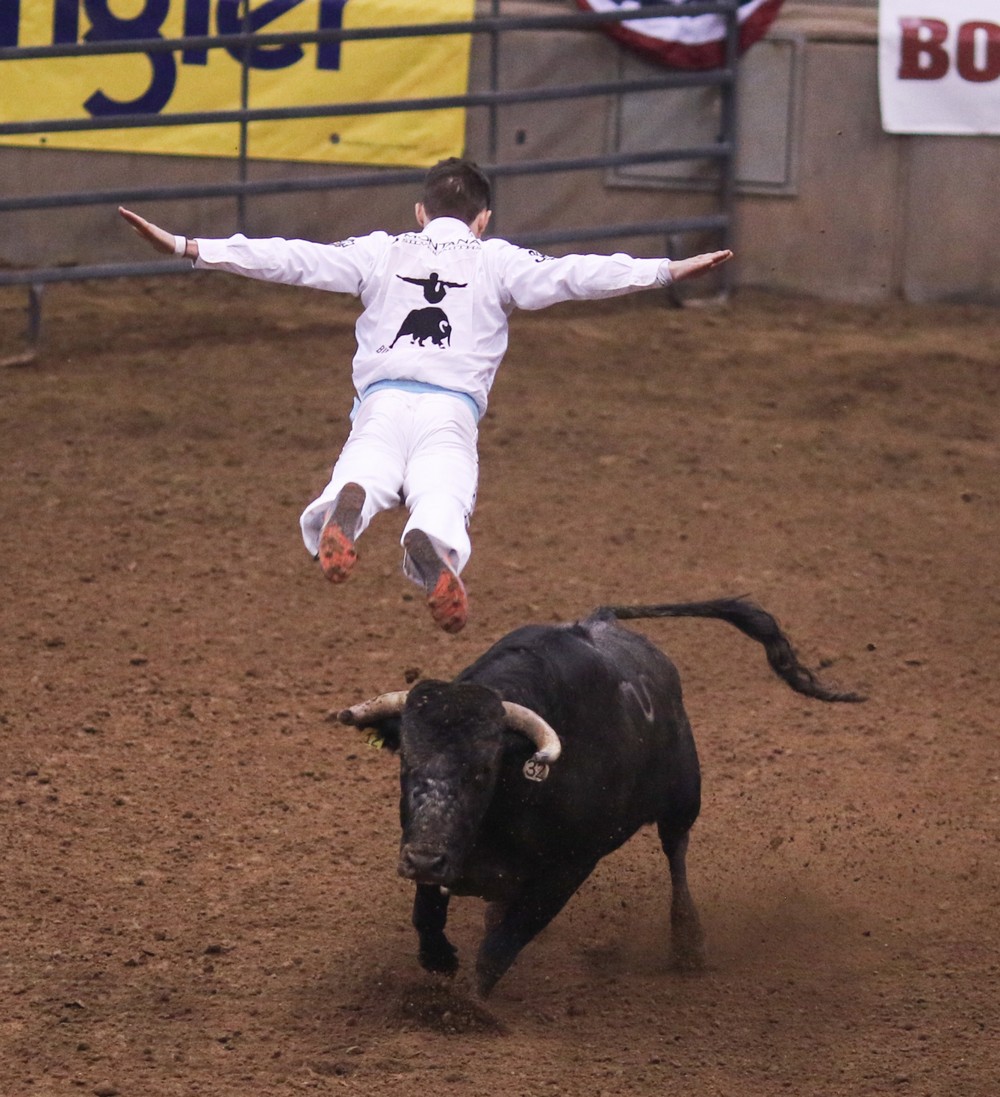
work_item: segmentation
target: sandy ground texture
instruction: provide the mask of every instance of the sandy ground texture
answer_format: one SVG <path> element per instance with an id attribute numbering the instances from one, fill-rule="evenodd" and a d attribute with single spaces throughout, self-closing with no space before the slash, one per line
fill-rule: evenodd
<path id="1" fill-rule="evenodd" d="M 194 273 L 184 278 L 55 286 L 46 293 L 43 353 L 33 364 L 0 368 L 0 589 L 2 593 L 0 975 L 0 1090 L 9 1097 L 360 1094 L 798 1097 L 985 1097 L 998 1091 L 1000 954 L 1000 755 L 997 728 L 1000 316 L 977 307 L 845 307 L 743 293 L 727 306 L 668 308 L 656 293 L 594 308 L 567 306 L 515 318 L 510 352 L 482 427 L 482 474 L 469 569 L 470 625 L 455 638 L 434 630 L 419 592 L 399 574 L 401 514 L 384 514 L 362 539 L 359 570 L 342 588 L 327 584 L 298 541 L 298 511 L 321 487 L 346 431 L 354 303 L 331 296 Z M 642 629 L 678 663 L 703 762 L 705 798 L 689 851 L 690 882 L 708 933 L 709 970 L 680 976 L 666 965 L 668 880 L 654 831 L 644 831 L 609 857 L 482 1005 L 470 988 L 484 905 L 456 899 L 450 924 L 465 964 L 453 982 L 436 982 L 417 967 L 409 885 L 397 876 L 397 764 L 331 718 L 339 708 L 422 675 L 449 677 L 517 624 L 571 620 L 604 603 L 676 601 L 746 593 L 773 612 L 825 680 L 870 694 L 865 705 L 827 705 L 794 695 L 768 671 L 759 646 L 718 621 L 659 621 Z M 1 356 L 16 355 L 24 322 L 22 292 L 0 296 Z"/>

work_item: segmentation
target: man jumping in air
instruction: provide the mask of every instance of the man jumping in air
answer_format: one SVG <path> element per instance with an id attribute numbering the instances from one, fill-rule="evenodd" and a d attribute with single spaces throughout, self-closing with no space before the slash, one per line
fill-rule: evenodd
<path id="1" fill-rule="evenodd" d="M 467 596 L 460 575 L 472 552 L 467 525 L 475 503 L 478 475 L 478 421 L 486 410 L 488 394 L 507 346 L 508 318 L 515 308 L 537 309 L 565 301 L 614 297 L 704 274 L 732 258 L 728 249 L 679 260 L 634 258 L 624 254 L 546 256 L 499 239 L 482 239 L 490 217 L 490 183 L 473 162 L 452 157 L 430 168 L 415 213 L 419 229 L 394 236 L 382 231 L 329 244 L 279 239 L 189 239 L 169 233 L 123 207 L 120 215 L 158 251 L 192 258 L 195 268 L 221 270 L 257 279 L 354 294 L 364 307 L 356 325 L 357 350 L 352 364 L 356 398 L 350 433 L 324 491 L 307 506 L 300 519 L 303 540 L 331 582 L 347 580 L 357 560 L 356 542 L 375 515 L 403 503 L 410 513 L 402 535 L 404 573 L 423 588 L 433 620 L 448 633 L 458 632 L 468 620 Z"/>

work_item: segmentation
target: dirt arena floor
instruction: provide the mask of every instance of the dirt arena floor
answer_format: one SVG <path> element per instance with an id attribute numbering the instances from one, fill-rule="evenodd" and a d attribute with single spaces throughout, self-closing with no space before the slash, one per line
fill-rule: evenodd
<path id="1" fill-rule="evenodd" d="M 472 619 L 457 638 L 435 631 L 418 592 L 399 574 L 401 514 L 384 515 L 365 535 L 358 572 L 340 589 L 327 584 L 298 541 L 298 511 L 322 486 L 345 433 L 354 304 L 331 296 L 195 274 L 182 278 L 50 287 L 46 294 L 43 353 L 34 364 L 0 368 L 2 667 L 0 686 L 2 873 L 0 900 L 0 1090 L 10 1097 L 240 1097 L 290 1094 L 707 1097 L 990 1097 L 1000 1079 L 1000 738 L 998 731 L 1000 476 L 1000 314 L 975 307 L 844 307 L 742 293 L 731 304 L 669 308 L 654 294 L 593 308 L 569 306 L 514 318 L 511 349 L 482 427 L 482 473 L 468 581 Z M 825 680 L 870 694 L 865 705 L 827 705 L 796 696 L 768 671 L 760 647 L 720 622 L 650 621 L 643 630 L 679 664 L 704 766 L 704 807 L 690 846 L 689 874 L 708 934 L 709 971 L 682 977 L 666 967 L 668 877 L 654 832 L 645 830 L 605 862 L 482 1005 L 472 997 L 470 970 L 484 911 L 478 899 L 455 900 L 450 924 L 465 963 L 454 982 L 436 982 L 417 967 L 408 885 L 397 876 L 397 765 L 331 718 L 341 707 L 419 676 L 450 676 L 517 624 L 571 620 L 606 602 L 677 601 L 746 593 L 773 612 Z M 24 324 L 24 292 L 2 291 L 0 356 L 16 354 Z"/>

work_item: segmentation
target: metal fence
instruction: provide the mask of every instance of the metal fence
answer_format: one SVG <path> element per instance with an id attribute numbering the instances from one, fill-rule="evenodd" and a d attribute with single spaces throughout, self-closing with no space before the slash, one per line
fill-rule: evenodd
<path id="1" fill-rule="evenodd" d="M 639 164 L 697 160 L 717 166 L 716 210 L 701 216 L 562 228 L 508 236 L 513 241 L 538 248 L 584 240 L 653 236 L 669 239 L 687 232 L 717 233 L 720 247 L 730 247 L 735 180 L 734 176 L 737 60 L 739 49 L 738 0 L 685 4 L 685 15 L 720 14 L 727 25 L 722 68 L 703 71 L 665 69 L 648 77 L 510 90 L 500 88 L 501 52 L 505 36 L 516 31 L 542 34 L 570 30 L 588 32 L 607 24 L 676 15 L 675 5 L 662 3 L 604 13 L 572 11 L 535 15 L 502 15 L 500 0 L 492 0 L 489 13 L 468 21 L 371 28 L 343 28 L 303 32 L 218 34 L 175 38 L 109 40 L 45 46 L 0 47 L 0 87 L 5 61 L 225 49 L 242 56 L 242 101 L 239 109 L 206 112 L 121 114 L 86 118 L 56 118 L 0 123 L 0 136 L 22 136 L 102 130 L 237 123 L 241 138 L 232 181 L 164 186 L 112 187 L 0 198 L 0 213 L 57 210 L 71 207 L 128 205 L 150 201 L 235 197 L 238 221 L 242 228 L 249 202 L 259 196 L 378 187 L 421 182 L 425 170 L 409 168 L 321 171 L 312 176 L 249 180 L 246 131 L 251 122 L 395 113 L 456 107 L 487 111 L 486 147 L 477 158 L 491 180 L 565 172 L 590 171 Z M 351 41 L 453 34 L 488 36 L 488 89 L 455 96 L 252 109 L 246 104 L 250 50 L 285 45 L 319 45 Z M 498 154 L 498 114 L 505 106 L 601 98 L 695 87 L 717 87 L 721 117 L 717 140 L 704 146 L 568 158 L 502 161 Z M 34 344 L 39 331 L 42 288 L 46 283 L 113 277 L 161 275 L 191 270 L 188 262 L 167 260 L 0 270 L 0 285 L 25 285 L 29 292 L 27 337 Z M 249 3 L 242 3 L 244 27 L 249 27 Z"/>

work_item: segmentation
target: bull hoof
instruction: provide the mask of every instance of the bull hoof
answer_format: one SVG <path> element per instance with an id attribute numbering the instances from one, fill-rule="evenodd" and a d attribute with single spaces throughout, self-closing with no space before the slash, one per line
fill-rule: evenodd
<path id="1" fill-rule="evenodd" d="M 448 942 L 445 948 L 421 949 L 418 954 L 419 963 L 424 970 L 431 973 L 451 976 L 455 974 L 459 967 L 459 962 L 456 948 Z"/>

